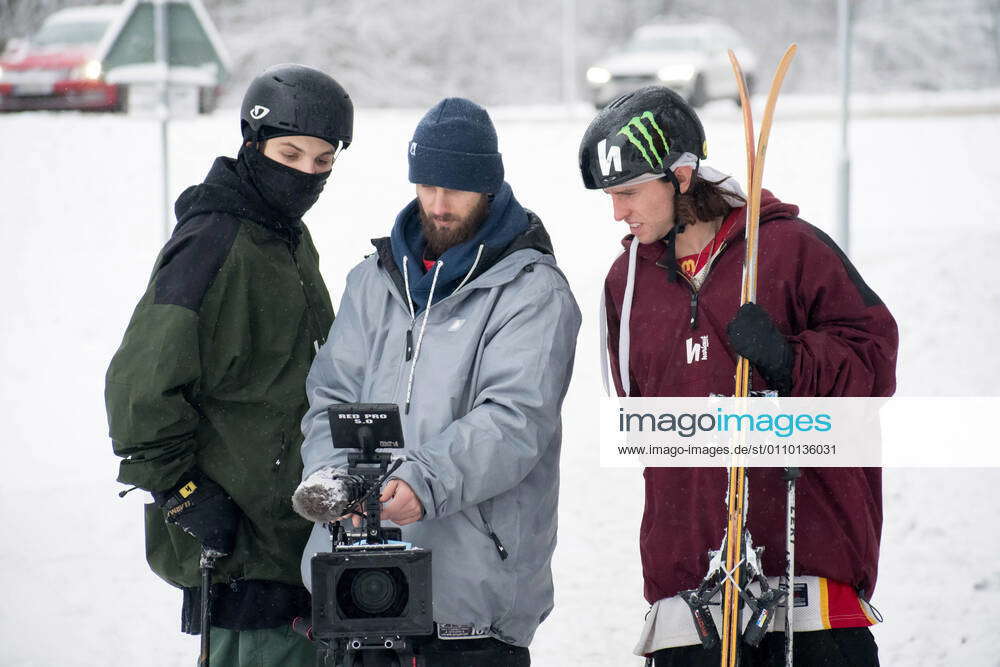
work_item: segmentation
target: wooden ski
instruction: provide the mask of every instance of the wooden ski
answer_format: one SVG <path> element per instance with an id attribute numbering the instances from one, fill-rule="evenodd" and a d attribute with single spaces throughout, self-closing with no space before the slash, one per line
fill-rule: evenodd
<path id="1" fill-rule="evenodd" d="M 794 43 L 788 47 L 778 65 L 768 94 L 755 151 L 754 146 L 752 117 L 746 81 L 735 54 L 730 50 L 729 55 L 739 87 L 747 149 L 748 197 L 746 228 L 746 250 L 741 290 L 741 306 L 756 300 L 758 233 L 763 165 L 778 94 L 797 47 Z M 727 574 L 723 587 L 723 620 L 721 658 L 721 667 L 737 667 L 741 651 L 742 621 L 741 588 L 744 584 L 743 567 L 749 546 L 746 542 L 747 490 L 747 473 L 745 467 L 736 462 L 728 469 L 727 524 L 725 539 L 725 570 Z M 750 392 L 750 366 L 748 360 L 739 357 L 736 369 L 735 395 L 738 399 L 748 397 Z"/>

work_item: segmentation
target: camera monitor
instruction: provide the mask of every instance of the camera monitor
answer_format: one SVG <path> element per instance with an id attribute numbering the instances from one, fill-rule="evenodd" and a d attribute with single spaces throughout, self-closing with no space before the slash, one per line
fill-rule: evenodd
<path id="1" fill-rule="evenodd" d="M 332 405 L 327 410 L 329 418 L 334 448 L 348 448 L 372 450 L 377 449 L 396 449 L 404 447 L 398 404 L 357 403 Z"/>

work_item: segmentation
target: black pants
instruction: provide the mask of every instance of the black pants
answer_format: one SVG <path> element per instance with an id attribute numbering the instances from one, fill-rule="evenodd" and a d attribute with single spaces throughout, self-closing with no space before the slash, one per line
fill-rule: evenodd
<path id="1" fill-rule="evenodd" d="M 530 654 L 527 648 L 511 645 L 492 638 L 478 639 L 442 640 L 434 636 L 413 638 L 414 653 L 422 659 L 425 667 L 530 667 Z M 377 650 L 379 651 L 362 651 L 354 656 L 354 664 L 350 667 L 410 667 L 409 663 L 401 665 L 393 652 Z M 321 660 L 319 664 L 334 664 L 333 662 L 325 663 Z"/>
<path id="2" fill-rule="evenodd" d="M 796 633 L 794 637 L 794 664 L 798 667 L 879 667 L 878 650 L 869 628 L 847 628 Z M 654 667 L 718 667 L 721 661 L 721 649 L 705 650 L 699 645 L 660 650 L 653 653 Z M 774 632 L 766 635 L 758 648 L 743 645 L 740 667 L 780 667 L 784 665 L 784 633 Z"/>

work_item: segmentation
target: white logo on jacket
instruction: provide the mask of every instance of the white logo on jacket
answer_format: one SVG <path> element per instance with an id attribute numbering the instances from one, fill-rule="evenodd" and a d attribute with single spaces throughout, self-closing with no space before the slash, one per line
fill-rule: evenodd
<path id="1" fill-rule="evenodd" d="M 621 159 L 621 146 L 613 145 L 606 151 L 607 140 L 603 139 L 597 145 L 596 149 L 601 171 L 604 176 L 609 176 L 612 169 L 619 172 L 622 172 Z"/>
<path id="2" fill-rule="evenodd" d="M 694 362 L 707 360 L 708 356 L 709 338 L 707 334 L 700 337 L 700 343 L 695 343 L 693 338 L 686 339 L 687 363 L 690 364 Z"/>

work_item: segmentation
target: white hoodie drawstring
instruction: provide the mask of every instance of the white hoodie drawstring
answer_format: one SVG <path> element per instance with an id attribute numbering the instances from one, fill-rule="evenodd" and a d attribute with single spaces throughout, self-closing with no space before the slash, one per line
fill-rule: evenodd
<path id="1" fill-rule="evenodd" d="M 628 275 L 623 299 L 622 310 L 619 326 L 618 356 L 619 368 L 619 379 L 625 397 L 630 396 L 630 378 L 629 367 L 630 345 L 630 319 L 634 290 L 637 251 L 639 244 L 638 240 L 633 238 L 629 251 Z M 600 322 L 600 345 L 602 377 L 605 393 L 612 396 L 609 380 L 609 374 L 607 316 L 608 310 L 604 290 L 602 286 L 601 297 L 601 307 L 599 312 Z"/>
<path id="2" fill-rule="evenodd" d="M 608 345 L 607 308 L 605 290 L 602 285 L 600 300 L 600 307 L 598 312 L 599 324 L 599 335 L 600 339 L 599 343 L 600 361 L 603 388 L 606 396 L 611 396 L 610 383 Z"/>
<path id="3" fill-rule="evenodd" d="M 417 363 L 421 349 L 421 345 L 430 311 L 433 303 L 433 299 L 439 272 L 444 265 L 444 261 L 438 260 L 436 264 L 426 308 L 424 312 L 424 316 L 418 336 L 410 371 L 407 388 L 404 414 L 408 414 L 409 410 L 416 363 Z M 405 270 L 406 262 L 406 258 L 404 255 L 404 281 L 407 285 L 407 293 L 408 299 L 410 299 L 408 283 Z M 410 302 L 411 315 L 413 311 L 412 299 Z"/>
<path id="4" fill-rule="evenodd" d="M 414 307 L 410 293 L 410 288 L 408 278 L 408 271 L 407 267 L 408 261 L 408 255 L 404 255 L 403 260 L 403 273 L 405 290 L 409 309 L 411 317 L 411 325 L 415 320 L 415 314 Z"/>
<path id="5" fill-rule="evenodd" d="M 463 287 L 473 274 L 480 260 L 486 244 L 480 244 L 474 261 L 469 271 L 460 283 L 455 289 L 456 292 Z"/>

